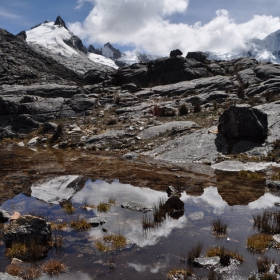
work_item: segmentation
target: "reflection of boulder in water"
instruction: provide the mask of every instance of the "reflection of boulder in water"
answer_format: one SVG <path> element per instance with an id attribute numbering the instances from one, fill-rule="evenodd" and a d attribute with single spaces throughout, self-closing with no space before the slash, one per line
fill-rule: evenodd
<path id="1" fill-rule="evenodd" d="M 184 215 L 184 202 L 180 200 L 179 196 L 173 195 L 164 203 L 163 202 L 159 202 L 158 207 L 157 206 L 155 210 L 154 208 L 154 221 L 157 222 L 161 222 L 166 218 L 166 214 L 168 214 L 171 218 L 175 219 L 179 219 L 180 217 Z"/>

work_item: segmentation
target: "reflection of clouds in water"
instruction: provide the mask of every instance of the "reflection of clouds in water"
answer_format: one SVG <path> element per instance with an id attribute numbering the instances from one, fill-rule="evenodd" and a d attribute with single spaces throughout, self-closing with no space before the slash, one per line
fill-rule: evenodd
<path id="1" fill-rule="evenodd" d="M 184 192 L 181 197 L 181 201 L 182 200 L 185 202 L 189 201 L 187 200 L 191 200 L 195 203 L 199 203 L 203 201 L 209 203 L 207 204 L 215 208 L 214 211 L 217 214 L 221 212 L 221 209 L 223 209 L 228 206 L 227 202 L 223 200 L 218 191 L 217 187 L 211 187 L 213 186 L 206 188 L 205 187 L 204 192 L 201 196 L 197 197 L 188 195 Z"/>
<path id="2" fill-rule="evenodd" d="M 152 273 L 158 273 L 160 269 L 160 267 L 161 266 L 157 265 L 154 267 L 150 265 L 145 265 L 134 263 L 128 263 L 128 267 L 133 267 L 137 272 L 142 273 L 148 270 L 149 271 Z"/>
<path id="3" fill-rule="evenodd" d="M 275 202 L 276 202 L 280 203 L 280 198 L 270 193 L 265 193 L 264 195 L 257 200 L 248 204 L 249 208 L 252 209 L 260 209 L 269 207 L 273 207 Z"/>
<path id="4" fill-rule="evenodd" d="M 45 276 L 40 277 L 40 280 L 46 280 L 50 279 L 55 280 L 92 280 L 93 278 L 88 275 L 88 274 L 80 272 L 75 273 L 65 274 L 59 276 L 50 278 L 51 277 Z"/>
<path id="5" fill-rule="evenodd" d="M 157 228 L 149 230 L 145 235 L 143 232 L 141 223 L 136 224 L 132 224 L 132 225 L 128 231 L 126 237 L 141 247 L 152 245 L 156 244 L 159 240 L 159 238 L 164 237 L 168 237 L 168 236 L 174 228 L 183 228 L 186 226 L 187 222 L 187 218 L 184 216 L 177 220 L 171 219 L 173 218 L 168 218 Z"/>
<path id="6" fill-rule="evenodd" d="M 151 205 L 156 202 L 159 197 L 167 198 L 167 194 L 147 188 L 135 187 L 129 184 L 122 184 L 116 180 L 111 183 L 107 183 L 106 181 L 97 180 L 93 183 L 90 179 L 86 183 L 84 188 L 73 197 L 73 202 L 83 203 L 86 200 L 87 203 L 97 204 L 99 202 L 103 201 L 107 201 L 109 197 L 114 197 L 117 199 L 117 203 L 120 204 L 129 200 L 133 200 Z"/>
<path id="7" fill-rule="evenodd" d="M 144 214 L 138 212 L 134 212 L 129 210 L 120 208 L 121 203 L 132 200 L 150 205 L 152 205 L 157 202 L 160 197 L 167 198 L 167 194 L 147 188 L 135 187 L 129 184 L 122 184 L 117 181 L 113 181 L 111 184 L 104 181 L 97 180 L 96 182 L 87 181 L 83 190 L 75 194 L 72 200 L 75 202 L 81 203 L 85 201 L 91 204 L 96 204 L 102 201 L 107 201 L 109 197 L 115 197 L 117 205 L 112 208 L 108 213 L 98 213 L 98 216 L 105 218 L 107 220 L 106 227 L 112 232 L 117 232 L 120 227 L 121 234 L 122 234 L 131 241 L 141 247 L 149 245 L 153 245 L 157 243 L 160 237 L 167 237 L 171 232 L 173 228 L 182 228 L 186 225 L 187 221 L 186 217 L 182 217 L 178 220 L 168 219 L 164 222 L 158 228 L 152 229 L 145 235 L 143 232 L 141 220 Z M 94 237 L 102 237 L 101 233 L 94 229 L 92 229 L 89 234 Z"/>

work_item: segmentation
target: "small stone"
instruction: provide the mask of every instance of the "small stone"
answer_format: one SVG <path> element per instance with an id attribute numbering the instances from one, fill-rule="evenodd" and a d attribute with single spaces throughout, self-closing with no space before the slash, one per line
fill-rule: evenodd
<path id="1" fill-rule="evenodd" d="M 27 146 L 35 146 L 37 144 L 39 137 L 35 137 L 30 140 L 29 141 L 27 144 Z"/>
<path id="2" fill-rule="evenodd" d="M 280 243 L 280 234 L 275 234 L 277 235 L 273 235 L 273 239 L 278 243 Z"/>
<path id="3" fill-rule="evenodd" d="M 14 212 L 13 214 L 10 218 L 10 220 L 17 220 L 21 215 L 19 212 L 15 211 Z"/>
<path id="4" fill-rule="evenodd" d="M 217 266 L 220 262 L 220 258 L 218 257 L 207 257 L 205 258 L 195 258 L 194 260 L 194 264 L 198 266 L 204 267 L 211 266 Z"/>
<path id="5" fill-rule="evenodd" d="M 188 215 L 188 218 L 193 221 L 201 220 L 204 219 L 204 214 L 201 210 L 200 212 L 195 212 Z"/>
<path id="6" fill-rule="evenodd" d="M 20 142 L 16 144 L 20 147 L 24 147 L 26 145 L 22 142 Z"/>
<path id="7" fill-rule="evenodd" d="M 103 224 L 107 222 L 107 221 L 103 219 L 98 217 L 93 217 L 95 218 L 91 218 L 86 221 L 93 226 L 98 226 Z"/>

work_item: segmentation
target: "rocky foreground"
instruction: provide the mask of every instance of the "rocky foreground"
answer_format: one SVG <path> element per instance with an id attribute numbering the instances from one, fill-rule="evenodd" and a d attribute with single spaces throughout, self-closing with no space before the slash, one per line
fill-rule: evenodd
<path id="1" fill-rule="evenodd" d="M 67 148 L 116 152 L 128 158 L 137 158 L 140 154 L 169 162 L 215 164 L 228 159 L 247 161 L 278 161 L 278 145 L 280 137 L 279 105 L 280 66 L 267 63 L 260 63 L 254 59 L 244 58 L 228 61 L 209 61 L 202 52 L 188 53 L 187 57 L 182 57 L 178 51 L 172 52 L 170 57 L 161 58 L 147 63 L 141 63 L 123 67 L 118 70 L 94 63 L 84 67 L 73 58 L 67 59 L 43 50 L 37 46 L 26 44 L 24 34 L 14 36 L 1 28 L 0 33 L 0 136 L 3 142 L 8 140 L 21 146 Z"/>

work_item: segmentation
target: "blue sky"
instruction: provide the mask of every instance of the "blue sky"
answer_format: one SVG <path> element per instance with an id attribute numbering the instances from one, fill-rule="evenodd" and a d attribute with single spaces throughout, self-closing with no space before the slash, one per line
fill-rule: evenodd
<path id="1" fill-rule="evenodd" d="M 109 41 L 123 50 L 134 49 L 151 53 L 164 54 L 173 48 L 179 48 L 183 50 L 196 50 L 229 51 L 230 45 L 234 49 L 241 48 L 245 40 L 251 37 L 263 38 L 270 33 L 280 28 L 280 19 L 278 15 L 280 4 L 280 0 L 239 0 L 232 1 L 220 0 L 98 0 L 0 0 L 0 27 L 6 29 L 11 33 L 16 34 L 23 30 L 28 30 L 33 26 L 46 20 L 54 21 L 57 15 L 61 16 L 73 32 L 81 38 L 86 45 L 91 44 L 99 46 Z"/>

